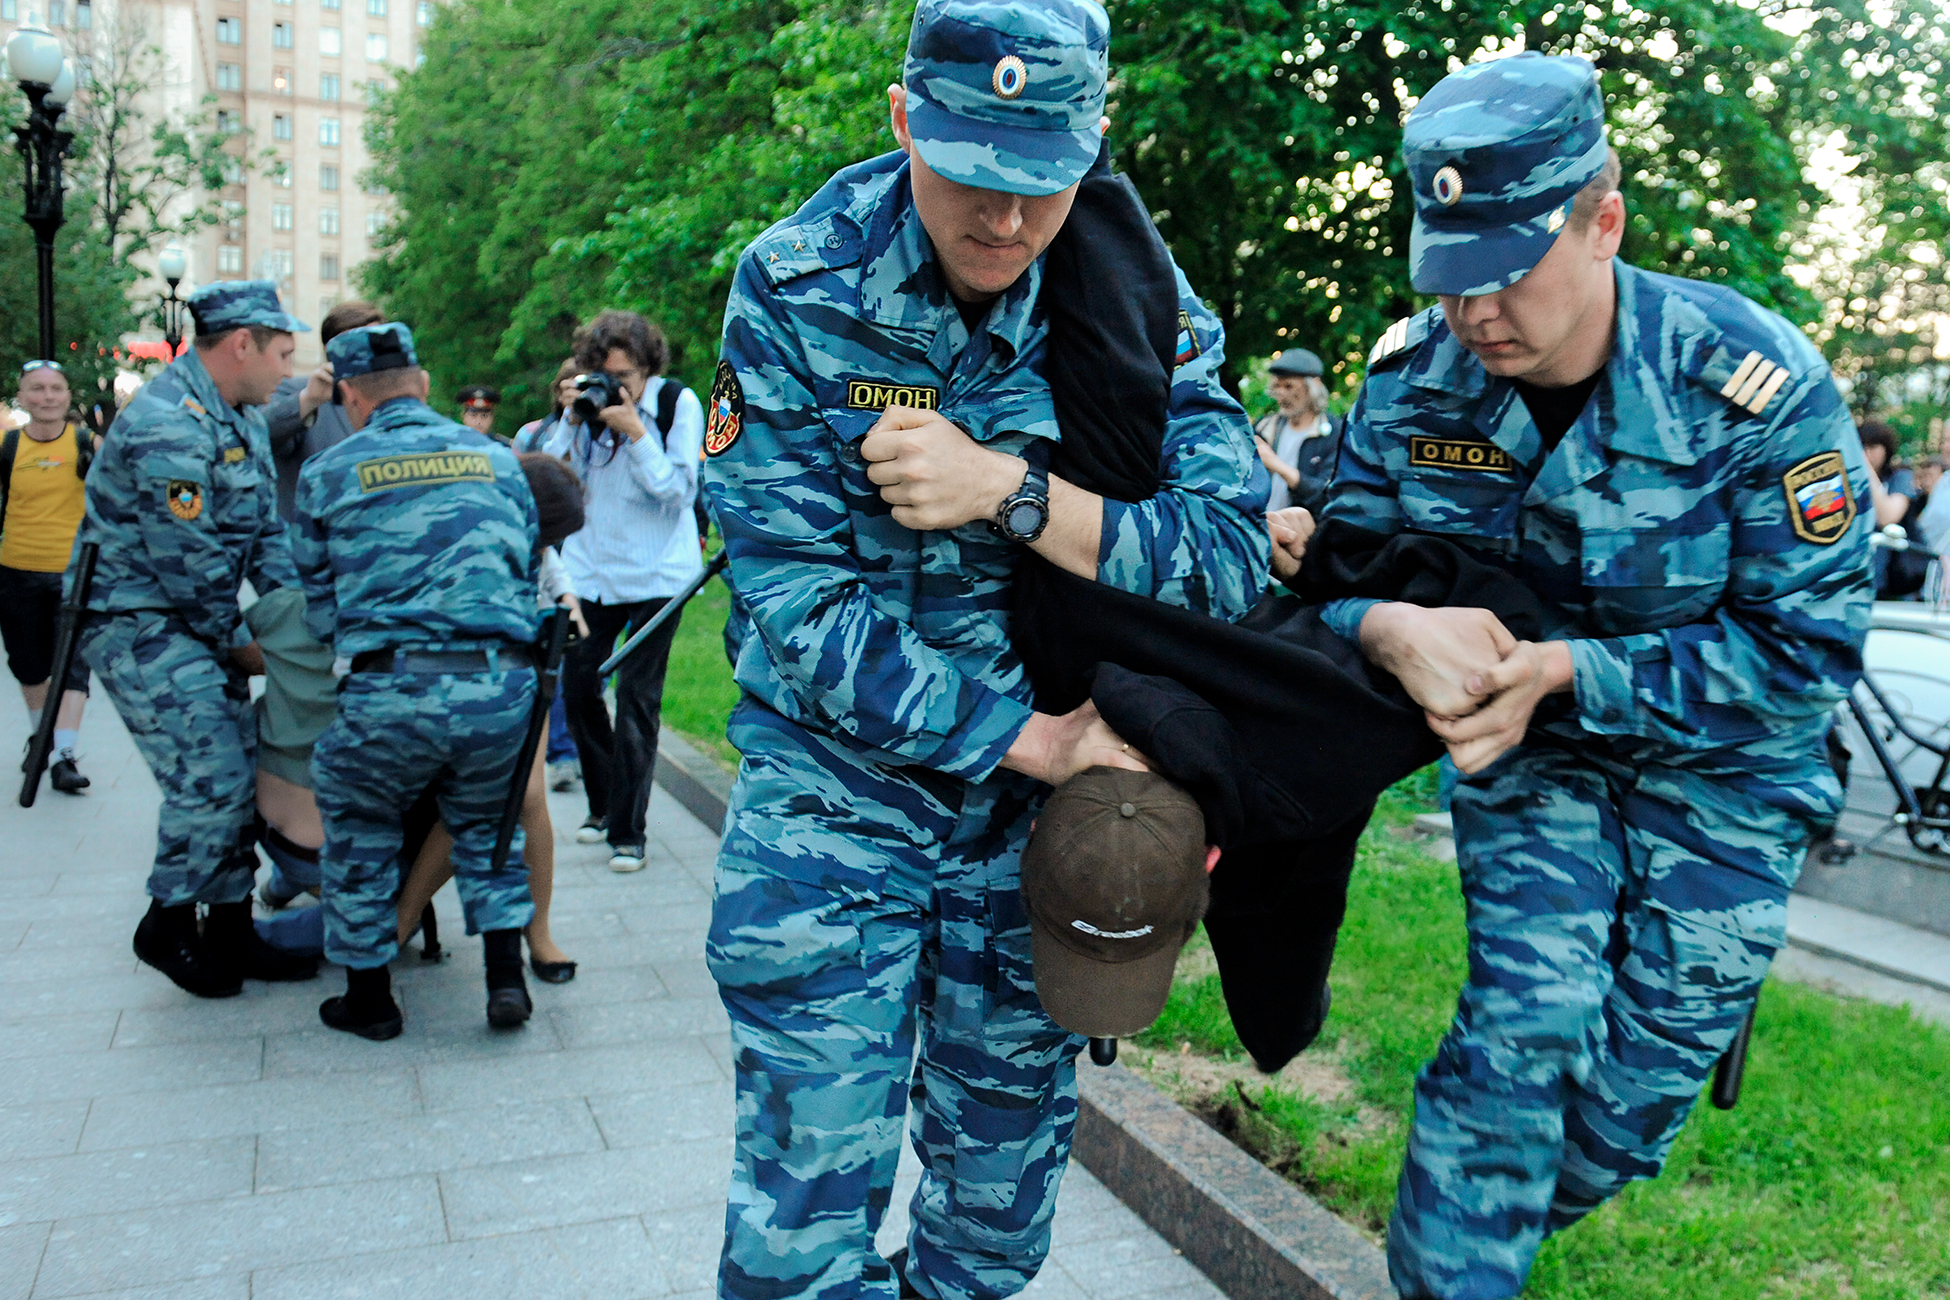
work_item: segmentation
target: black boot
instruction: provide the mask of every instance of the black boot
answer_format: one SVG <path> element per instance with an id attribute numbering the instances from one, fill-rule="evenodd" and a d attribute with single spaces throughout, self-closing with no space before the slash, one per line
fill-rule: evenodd
<path id="1" fill-rule="evenodd" d="M 213 959 L 198 934 L 194 903 L 167 907 L 155 899 L 134 934 L 133 947 L 136 957 L 167 975 L 175 984 L 199 997 L 220 998 L 235 996 L 242 991 L 241 979 L 225 965 Z"/>
<path id="2" fill-rule="evenodd" d="M 56 791 L 68 794 L 80 794 L 91 786 L 90 778 L 79 773 L 74 755 L 69 751 L 62 751 L 49 768 L 49 778 Z"/>
<path id="3" fill-rule="evenodd" d="M 317 958 L 283 951 L 270 945 L 259 936 L 252 922 L 251 901 L 247 898 L 236 902 L 210 905 L 204 927 L 205 945 L 213 960 L 230 968 L 239 977 L 275 982 L 295 982 L 313 979 L 317 973 Z"/>
<path id="4" fill-rule="evenodd" d="M 320 1018 L 327 1026 L 375 1041 L 382 1041 L 398 1037 L 403 1029 L 403 1016 L 390 991 L 390 970 L 386 965 L 368 969 L 347 968 L 347 995 L 326 1000 L 319 1008 Z"/>
<path id="5" fill-rule="evenodd" d="M 483 932 L 488 995 L 487 1017 L 491 1027 L 505 1029 L 519 1027 L 532 1015 L 532 1003 L 522 974 L 521 935 L 517 928 Z"/>

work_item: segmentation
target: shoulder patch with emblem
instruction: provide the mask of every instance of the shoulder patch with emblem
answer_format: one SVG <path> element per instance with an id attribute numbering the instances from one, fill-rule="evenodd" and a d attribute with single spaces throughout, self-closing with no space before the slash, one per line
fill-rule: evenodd
<path id="1" fill-rule="evenodd" d="M 888 406 L 897 405 L 917 410 L 938 411 L 940 406 L 940 389 L 930 386 L 901 384 L 867 378 L 848 378 L 846 382 L 846 408 L 854 410 L 884 411 Z"/>
<path id="2" fill-rule="evenodd" d="M 170 480 L 167 484 L 165 498 L 169 510 L 177 518 L 186 521 L 193 521 L 199 518 L 203 509 L 203 498 L 200 484 L 187 480 Z"/>
<path id="3" fill-rule="evenodd" d="M 399 488 L 470 482 L 495 482 L 496 475 L 488 455 L 480 452 L 443 451 L 430 453 L 397 455 L 358 462 L 354 468 L 363 494 Z"/>
<path id="4" fill-rule="evenodd" d="M 1366 363 L 1369 368 L 1420 345 L 1428 336 L 1430 327 L 1425 312 L 1395 321 L 1371 347 Z"/>
<path id="5" fill-rule="evenodd" d="M 1485 441 L 1462 439 L 1448 439 L 1411 434 L 1410 441 L 1410 467 L 1514 474 L 1517 467 L 1512 457 L 1502 449 Z"/>
<path id="6" fill-rule="evenodd" d="M 720 455 L 734 444 L 741 434 L 744 403 L 741 386 L 734 370 L 728 360 L 720 359 L 710 391 L 704 440 L 704 451 L 710 456 Z"/>
<path id="7" fill-rule="evenodd" d="M 1856 514 L 1855 501 L 1849 490 L 1844 460 L 1839 452 L 1826 452 L 1802 460 L 1786 472 L 1782 478 L 1790 522 L 1796 535 L 1803 540 L 1818 545 L 1832 544 L 1845 535 Z"/>
<path id="8" fill-rule="evenodd" d="M 1203 354 L 1203 349 L 1196 329 L 1188 311 L 1181 309 L 1178 314 L 1179 332 L 1174 363 L 1175 367 L 1182 367 Z"/>
<path id="9" fill-rule="evenodd" d="M 1749 351 L 1720 391 L 1723 397 L 1754 414 L 1761 414 L 1790 377 L 1787 369 L 1766 358 L 1759 351 Z"/>

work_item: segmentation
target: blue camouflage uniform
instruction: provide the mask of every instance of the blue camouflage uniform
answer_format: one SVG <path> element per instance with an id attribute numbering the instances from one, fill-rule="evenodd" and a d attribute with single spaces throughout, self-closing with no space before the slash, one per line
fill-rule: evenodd
<path id="1" fill-rule="evenodd" d="M 452 860 L 469 933 L 523 928 L 534 911 L 520 852 L 499 872 L 490 871 L 493 843 L 536 688 L 532 646 L 537 628 L 538 512 L 525 476 L 506 444 L 448 420 L 414 397 L 384 400 L 361 430 L 306 462 L 297 489 L 293 549 L 307 598 L 307 628 L 353 664 L 340 686 L 337 715 L 312 750 L 313 781 L 327 836 L 321 856 L 326 957 L 355 970 L 384 966 L 395 954 L 403 815 L 423 790 L 435 781 L 441 818 L 454 837 Z M 339 381 L 418 365 L 407 326 L 391 322 L 339 334 L 326 349 Z M 392 663 L 372 661 L 390 650 Z"/>
<path id="2" fill-rule="evenodd" d="M 858 445 L 890 403 L 943 412 L 989 448 L 1014 453 L 1060 438 L 1040 364 L 1047 336 L 1037 263 L 969 328 L 948 294 L 911 196 L 908 157 L 898 152 L 849 167 L 747 249 L 737 267 L 708 415 L 706 476 L 738 595 L 727 637 L 741 694 L 729 733 L 743 757 L 723 835 L 706 956 L 732 1020 L 738 1129 L 719 1292 L 727 1298 L 895 1296 L 897 1284 L 871 1245 L 889 1202 L 904 1118 L 923 1163 L 905 1280 L 925 1295 L 965 1300 L 1016 1293 L 1040 1268 L 1075 1118 L 1074 1038 L 1048 1020 L 1035 995 L 1017 862 L 1046 787 L 997 766 L 1031 717 L 1030 691 L 1008 638 L 1009 583 L 1022 550 L 981 523 L 923 533 L 899 526 L 868 476 Z M 1259 517 L 1267 489 L 1242 411 L 1221 388 L 1222 332 L 1180 277 L 1180 300 L 1199 342 L 1174 376 L 1162 492 L 1141 504 L 1104 501 L 1100 581 L 1229 619 L 1247 611 L 1265 579 L 1268 546 Z M 1047 114 L 1073 147 L 1041 140 L 983 151 L 956 179 L 1016 193 L 1051 193 L 1075 182 L 1095 156 L 1105 62 L 1106 16 L 1092 0 L 1032 5 L 925 2 L 917 13 L 905 78 L 917 147 L 938 170 L 958 168 L 955 148 L 935 148 L 970 119 L 915 111 L 918 104 L 998 105 L 998 84 Z"/>
<path id="3" fill-rule="evenodd" d="M 1405 1297 L 1514 1297 L 1545 1234 L 1569 1226 L 1633 1180 L 1656 1176 L 1706 1077 L 1736 1034 L 1785 935 L 1786 899 L 1811 838 L 1838 814 L 1842 792 L 1823 755 L 1831 711 L 1857 677 L 1869 610 L 1867 477 L 1852 426 L 1822 357 L 1790 323 L 1727 290 L 1613 263 L 1617 300 L 1613 350 L 1579 419 L 1549 451 L 1520 393 L 1457 342 L 1438 307 L 1396 324 L 1375 347 L 1366 384 L 1349 419 L 1326 520 L 1445 538 L 1520 576 L 1546 603 L 1545 639 L 1569 642 L 1575 693 L 1546 697 L 1523 744 L 1455 789 L 1453 812 L 1469 934 L 1470 969 L 1453 1026 L 1417 1082 L 1415 1117 L 1389 1237 L 1390 1270 Z M 1473 67 L 1433 89 L 1409 120 L 1405 148 L 1418 200 L 1416 288 L 1445 293 L 1488 293 L 1516 282 L 1547 248 L 1605 155 L 1595 74 L 1580 60 L 1531 55 Z M 1478 231 L 1517 217 L 1517 241 L 1473 252 L 1466 196 L 1481 196 Z M 1329 620 L 1352 636 L 1371 601 L 1330 606 Z"/>
<path id="4" fill-rule="evenodd" d="M 79 649 L 106 689 L 161 789 L 157 852 L 148 890 L 163 906 L 237 902 L 251 892 L 257 860 L 247 837 L 254 808 L 256 732 L 246 674 L 227 653 L 252 642 L 237 600 L 245 580 L 260 594 L 297 583 L 285 534 L 276 509 L 275 472 L 264 422 L 255 407 L 226 404 L 194 346 L 142 389 L 118 417 L 98 452 L 86 483 L 87 513 L 75 543 L 101 545 Z M 264 280 L 210 284 L 189 296 L 199 338 L 253 325 L 295 332 L 309 327 L 280 311 L 274 286 Z"/>

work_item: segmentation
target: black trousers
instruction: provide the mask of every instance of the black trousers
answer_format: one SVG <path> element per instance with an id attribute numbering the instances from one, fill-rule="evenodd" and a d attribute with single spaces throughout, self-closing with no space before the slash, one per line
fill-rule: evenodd
<path id="1" fill-rule="evenodd" d="M 4 644 L 10 671 L 24 687 L 49 682 L 58 630 L 64 575 L 0 567 L 0 639 Z M 88 694 L 89 668 L 77 653 L 66 689 Z"/>
<path id="2" fill-rule="evenodd" d="M 613 847 L 643 847 L 646 841 L 647 806 L 655 768 L 662 696 L 670 649 L 681 615 L 671 618 L 646 644 L 638 648 L 616 671 L 616 717 L 612 726 L 597 670 L 619 641 L 642 626 L 668 603 L 668 597 L 612 604 L 584 599 L 581 607 L 591 634 L 572 648 L 564 659 L 563 694 L 567 719 L 580 759 L 590 815 L 608 817 L 608 840 Z"/>

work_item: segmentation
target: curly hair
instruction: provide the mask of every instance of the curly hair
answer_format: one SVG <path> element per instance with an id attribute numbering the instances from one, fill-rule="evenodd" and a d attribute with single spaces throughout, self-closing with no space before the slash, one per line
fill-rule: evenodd
<path id="1" fill-rule="evenodd" d="M 575 360 L 586 369 L 601 369 L 610 351 L 620 349 L 648 376 L 660 375 L 668 362 L 668 346 L 662 331 L 642 316 L 634 312 L 613 309 L 602 312 L 576 331 L 573 343 Z"/>

